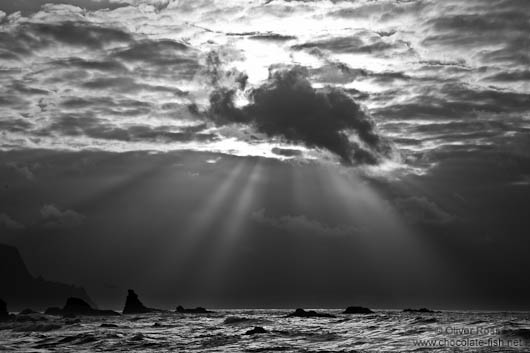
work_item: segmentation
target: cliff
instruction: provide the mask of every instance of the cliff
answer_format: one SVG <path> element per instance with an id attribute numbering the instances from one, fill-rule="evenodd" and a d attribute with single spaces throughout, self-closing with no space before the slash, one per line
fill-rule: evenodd
<path id="1" fill-rule="evenodd" d="M 92 302 L 83 288 L 61 283 L 33 277 L 27 268 L 18 250 L 14 247 L 0 244 L 0 298 L 7 302 L 11 311 L 17 311 L 27 307 L 38 310 L 42 310 L 51 306 L 60 306 L 69 297 L 77 297 L 82 299 L 93 306 Z"/>

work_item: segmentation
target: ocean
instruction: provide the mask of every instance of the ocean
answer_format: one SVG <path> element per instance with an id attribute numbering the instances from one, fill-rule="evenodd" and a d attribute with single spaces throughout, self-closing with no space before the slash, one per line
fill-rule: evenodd
<path id="1" fill-rule="evenodd" d="M 180 314 L 168 312 L 139 315 L 125 315 L 114 317 L 73 317 L 67 318 L 35 314 L 17 317 L 14 321 L 0 323 L 0 351 L 9 352 L 231 352 L 530 352 L 530 313 L 496 312 L 458 312 L 412 313 L 378 310 L 372 314 L 360 315 L 343 314 L 341 310 L 316 310 L 333 314 L 333 318 L 310 318 L 286 317 L 290 310 L 217 310 L 210 314 Z M 261 332 L 252 334 L 252 330 Z"/>

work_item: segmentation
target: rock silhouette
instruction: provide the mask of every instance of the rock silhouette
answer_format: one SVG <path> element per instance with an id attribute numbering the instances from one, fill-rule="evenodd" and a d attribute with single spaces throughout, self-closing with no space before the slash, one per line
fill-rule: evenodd
<path id="1" fill-rule="evenodd" d="M 111 310 L 100 310 L 92 308 L 90 305 L 83 300 L 79 298 L 72 297 L 68 298 L 66 303 L 62 310 L 62 314 L 65 316 L 74 316 L 78 315 L 87 316 L 116 316 L 120 314 L 116 312 Z"/>
<path id="2" fill-rule="evenodd" d="M 212 311 L 210 311 L 202 307 L 190 308 L 185 308 L 181 306 L 179 306 L 176 308 L 176 312 L 179 313 L 201 314 L 212 313 Z"/>
<path id="3" fill-rule="evenodd" d="M 133 290 L 129 289 L 125 305 L 123 310 L 123 314 L 138 314 L 155 312 L 159 312 L 161 310 L 146 307 L 139 299 L 137 294 Z"/>
<path id="4" fill-rule="evenodd" d="M 414 309 L 406 308 L 408 309 L 404 309 L 403 312 L 414 313 L 436 313 L 436 311 L 430 310 L 432 309 L 422 308 L 418 309 Z"/>
<path id="5" fill-rule="evenodd" d="M 0 300 L 0 321 L 6 320 L 9 318 L 9 314 L 7 310 L 7 305 L 1 298 Z"/>
<path id="6" fill-rule="evenodd" d="M 58 307 L 49 307 L 51 308 L 47 308 L 44 312 L 45 315 L 60 316 L 62 315 L 62 309 Z"/>
<path id="7" fill-rule="evenodd" d="M 247 331 L 245 334 L 246 335 L 263 334 L 269 332 L 262 327 L 258 327 L 258 326 L 252 329 Z"/>
<path id="8" fill-rule="evenodd" d="M 350 306 L 345 309 L 344 314 L 370 314 L 374 312 L 371 309 L 363 307 L 357 306 Z"/>
<path id="9" fill-rule="evenodd" d="M 65 298 L 72 297 L 77 297 L 82 299 L 91 305 L 93 304 L 86 292 L 83 288 L 56 282 L 52 282 L 39 277 L 34 277 L 28 270 L 18 250 L 14 247 L 2 244 L 0 244 L 0 277 L 2 280 L 0 287 L 0 297 L 9 303 L 11 310 L 18 311 L 28 307 L 38 310 L 42 310 L 47 307 L 58 306 L 62 304 Z"/>
<path id="10" fill-rule="evenodd" d="M 20 312 L 19 311 L 19 315 L 30 315 L 37 314 L 39 313 L 29 308 L 27 308 L 25 309 Z"/>
<path id="11" fill-rule="evenodd" d="M 334 318 L 335 316 L 330 314 L 324 313 L 320 313 L 313 310 L 306 311 L 306 310 L 299 308 L 295 310 L 295 312 L 288 314 L 287 317 L 299 317 L 306 318 L 317 317 L 330 318 Z"/>

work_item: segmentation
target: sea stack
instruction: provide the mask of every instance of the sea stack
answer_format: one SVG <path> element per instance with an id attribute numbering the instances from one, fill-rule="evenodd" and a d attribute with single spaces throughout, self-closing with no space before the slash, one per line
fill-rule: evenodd
<path id="1" fill-rule="evenodd" d="M 131 289 L 129 289 L 125 305 L 123 310 L 123 314 L 138 314 L 156 312 L 160 310 L 145 307 L 139 299 L 137 294 Z"/>

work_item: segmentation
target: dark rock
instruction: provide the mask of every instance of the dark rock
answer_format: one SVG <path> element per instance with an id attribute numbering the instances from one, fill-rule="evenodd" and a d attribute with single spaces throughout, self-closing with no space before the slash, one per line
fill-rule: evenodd
<path id="1" fill-rule="evenodd" d="M 123 314 L 138 314 L 147 313 L 158 312 L 161 310 L 146 307 L 139 299 L 137 294 L 133 290 L 129 289 L 125 305 L 123 310 Z"/>
<path id="2" fill-rule="evenodd" d="M 288 314 L 287 317 L 299 317 L 308 318 L 315 317 L 330 318 L 334 318 L 335 316 L 330 314 L 324 313 L 320 313 L 312 310 L 306 311 L 303 309 L 299 308 L 295 310 L 295 312 Z"/>
<path id="3" fill-rule="evenodd" d="M 426 308 L 414 309 L 407 308 L 409 309 L 404 309 L 403 312 L 412 313 L 435 313 L 437 312 Z"/>
<path id="4" fill-rule="evenodd" d="M 27 308 L 23 310 L 18 314 L 21 315 L 30 315 L 37 314 L 39 313 L 31 309 Z"/>
<path id="5" fill-rule="evenodd" d="M 9 303 L 11 310 L 18 311 L 28 307 L 38 310 L 42 310 L 47 307 L 62 305 L 63 299 L 69 297 L 78 297 L 93 305 L 87 294 L 83 288 L 56 282 L 49 281 L 39 277 L 34 277 L 28 270 L 17 248 L 8 245 L 0 244 L 0 277 L 2 281 L 0 288 L 0 296 Z"/>
<path id="6" fill-rule="evenodd" d="M 368 308 L 357 306 L 349 306 L 344 312 L 344 314 L 370 314 L 374 313 L 373 311 Z"/>
<path id="7" fill-rule="evenodd" d="M 60 316 L 62 315 L 62 309 L 61 309 L 57 307 L 49 307 L 51 308 L 47 308 L 44 313 L 45 315 Z"/>
<path id="8" fill-rule="evenodd" d="M 100 310 L 92 308 L 90 305 L 83 300 L 79 298 L 72 297 L 67 299 L 67 301 L 62 311 L 63 316 L 69 317 L 78 315 L 83 316 L 116 316 L 120 314 L 111 310 Z"/>
<path id="9" fill-rule="evenodd" d="M 405 313 L 416 313 L 429 314 L 433 314 L 439 312 L 430 309 L 424 308 L 420 308 L 422 309 L 406 309 L 402 311 Z"/>
<path id="10" fill-rule="evenodd" d="M 179 306 L 176 308 L 176 312 L 179 313 L 201 314 L 213 313 L 210 311 L 202 307 L 190 308 L 185 308 L 181 306 Z"/>
<path id="11" fill-rule="evenodd" d="M 117 328 L 118 326 L 119 325 L 108 323 L 104 323 L 99 326 L 102 328 Z"/>
<path id="12" fill-rule="evenodd" d="M 246 335 L 263 334 L 269 332 L 262 327 L 255 327 L 252 329 L 247 331 L 245 334 Z"/>
<path id="13" fill-rule="evenodd" d="M 7 305 L 1 298 L 0 300 L 0 321 L 3 321 L 9 319 L 9 314 L 7 310 Z"/>

